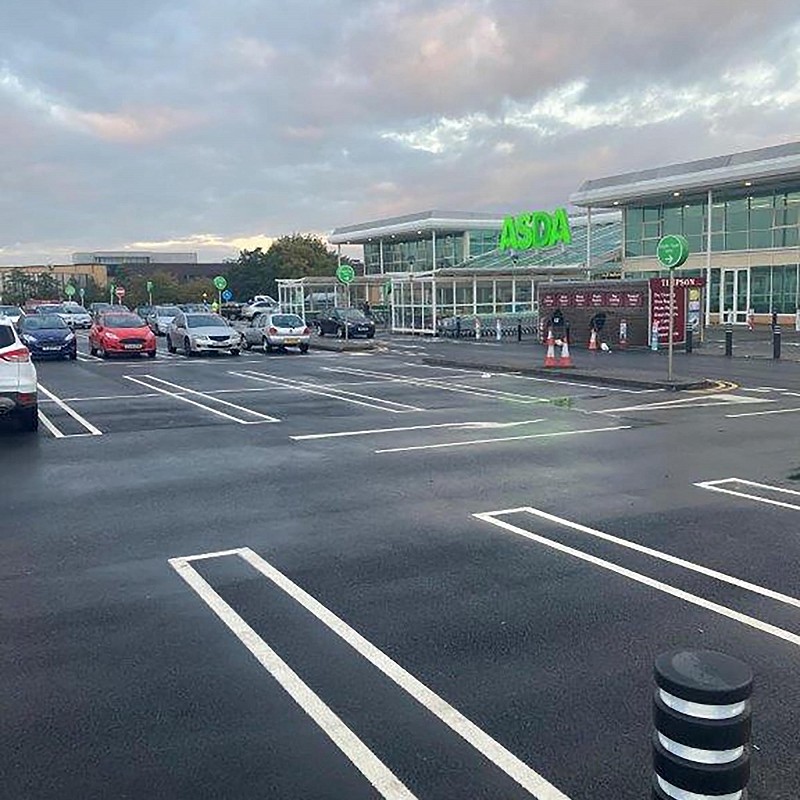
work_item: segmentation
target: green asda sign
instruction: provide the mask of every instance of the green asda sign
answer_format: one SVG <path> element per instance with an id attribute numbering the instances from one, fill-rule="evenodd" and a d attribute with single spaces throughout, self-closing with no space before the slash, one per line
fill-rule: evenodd
<path id="1" fill-rule="evenodd" d="M 522 250 L 546 248 L 559 243 L 571 244 L 571 234 L 567 214 L 565 208 L 559 208 L 552 213 L 541 211 L 523 213 L 513 217 L 508 217 L 504 220 L 498 246 L 498 250 Z"/>

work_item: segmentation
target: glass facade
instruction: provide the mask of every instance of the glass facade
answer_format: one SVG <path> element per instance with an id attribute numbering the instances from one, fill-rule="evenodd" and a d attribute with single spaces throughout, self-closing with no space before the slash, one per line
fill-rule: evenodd
<path id="1" fill-rule="evenodd" d="M 436 269 L 458 266 L 466 260 L 478 257 L 496 250 L 500 231 L 498 222 L 498 230 L 471 230 L 467 232 L 449 232 L 437 233 L 435 243 Z M 433 269 L 433 244 L 431 234 L 420 237 L 399 239 L 389 237 L 383 239 L 383 272 L 425 272 Z M 381 274 L 381 241 L 375 240 L 363 244 L 365 269 L 366 274 Z"/>
<path id="2" fill-rule="evenodd" d="M 745 189 L 740 191 L 714 192 L 712 199 L 711 250 L 717 252 L 797 247 L 800 243 L 800 187 L 789 187 L 758 193 Z M 662 236 L 670 234 L 682 234 L 688 239 L 691 252 L 705 252 L 707 244 L 708 218 L 707 197 L 699 196 L 669 203 L 628 207 L 624 208 L 625 230 L 625 257 L 655 256 L 657 243 Z"/>

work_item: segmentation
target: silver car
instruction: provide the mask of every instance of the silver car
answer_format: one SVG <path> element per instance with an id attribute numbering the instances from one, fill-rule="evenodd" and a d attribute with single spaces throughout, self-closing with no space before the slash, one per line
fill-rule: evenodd
<path id="1" fill-rule="evenodd" d="M 64 303 L 61 308 L 58 314 L 71 328 L 79 328 L 88 329 L 92 327 L 92 318 L 86 308 L 76 303 Z"/>
<path id="2" fill-rule="evenodd" d="M 186 312 L 180 311 L 169 326 L 166 335 L 167 348 L 170 353 L 176 353 L 179 349 L 187 356 L 204 352 L 228 351 L 232 355 L 239 355 L 242 344 L 242 336 L 237 330 L 230 326 L 226 320 L 217 314 L 196 312 Z"/>
<path id="3" fill-rule="evenodd" d="M 306 353 L 309 348 L 310 330 L 297 314 L 277 313 L 263 313 L 256 316 L 243 331 L 244 341 L 244 346 L 249 349 L 254 346 L 262 346 L 265 352 L 271 352 L 276 348 L 283 350 L 287 347 L 298 347 L 301 353 Z"/>
<path id="4" fill-rule="evenodd" d="M 151 329 L 157 336 L 162 335 L 166 335 L 168 329 L 173 320 L 181 311 L 177 306 L 163 305 L 158 305 L 148 315 L 146 320 Z"/>

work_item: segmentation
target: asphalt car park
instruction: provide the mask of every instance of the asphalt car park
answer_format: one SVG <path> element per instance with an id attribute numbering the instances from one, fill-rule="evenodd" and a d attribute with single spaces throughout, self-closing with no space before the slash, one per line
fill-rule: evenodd
<path id="1" fill-rule="evenodd" d="M 709 391 L 669 393 L 425 365 L 426 343 L 384 336 L 375 352 L 287 354 L 166 355 L 162 338 L 156 360 L 91 358 L 82 335 L 78 361 L 39 364 L 41 427 L 38 437 L 3 435 L 2 473 L 18 475 L 0 543 L 5 695 L 2 710 L 9 746 L 0 758 L 9 797 L 524 798 L 585 800 L 649 796 L 652 659 L 671 647 L 709 647 L 745 659 L 755 671 L 752 798 L 789 799 L 800 794 L 795 712 L 800 696 L 797 512 L 800 500 L 789 477 L 798 465 L 785 423 L 800 411 L 800 396 L 791 387 L 722 384 Z"/>

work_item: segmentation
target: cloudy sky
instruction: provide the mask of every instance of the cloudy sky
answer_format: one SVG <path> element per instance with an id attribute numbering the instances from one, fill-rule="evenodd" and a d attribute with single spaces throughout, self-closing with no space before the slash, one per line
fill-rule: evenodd
<path id="1" fill-rule="evenodd" d="M 324 233 L 337 226 L 426 209 L 497 211 L 547 208 L 562 203 L 587 178 L 800 139 L 800 6 L 793 0 L 285 0 L 0 0 L 0 264 L 66 262 L 74 250 L 140 248 L 199 251 L 201 260 L 218 260 L 292 231 Z"/>

